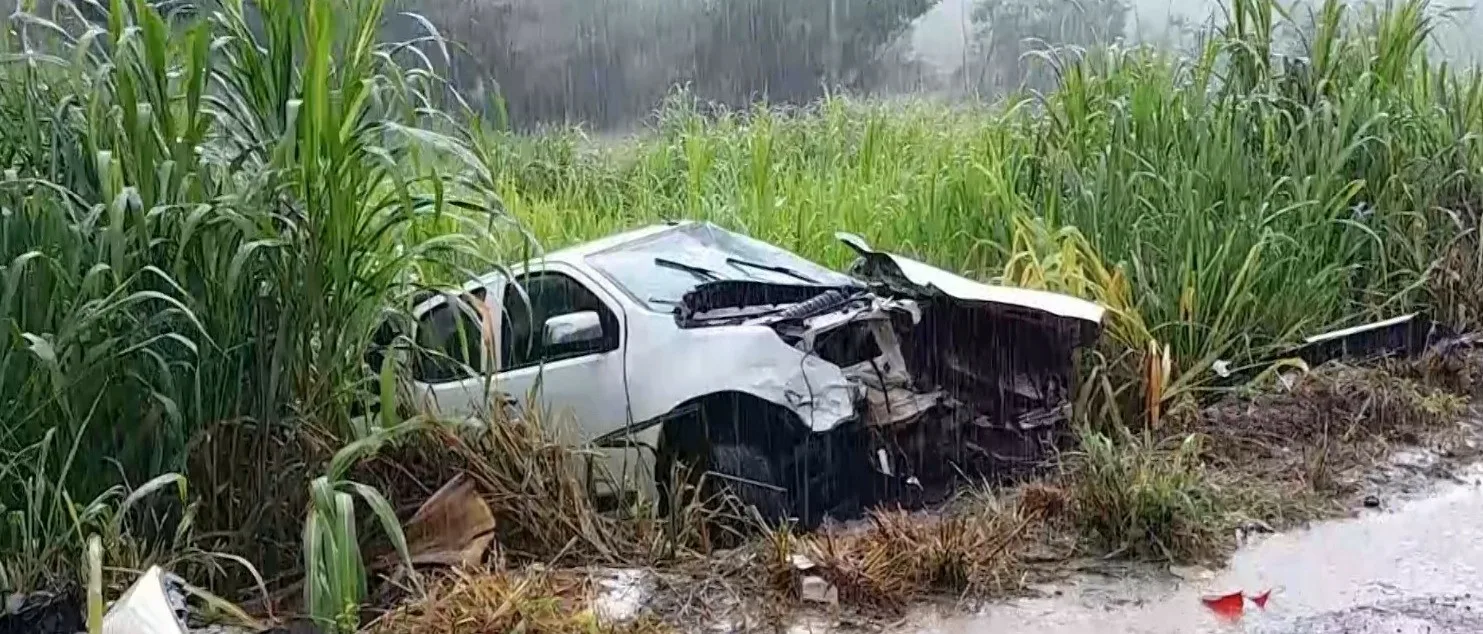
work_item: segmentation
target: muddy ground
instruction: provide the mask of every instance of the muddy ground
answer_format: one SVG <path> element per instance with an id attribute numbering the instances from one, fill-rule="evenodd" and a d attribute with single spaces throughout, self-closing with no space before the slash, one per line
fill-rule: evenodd
<path id="1" fill-rule="evenodd" d="M 1144 439 L 1166 438 L 1181 442 L 1125 441 L 1118 445 L 1111 484 L 1097 484 L 1084 456 L 1067 455 L 1061 472 L 1047 481 L 1008 489 L 977 490 L 931 511 L 882 513 L 805 536 L 766 532 L 742 547 L 660 569 L 564 568 L 471 573 L 446 585 L 438 601 L 408 605 L 379 624 L 379 632 L 445 631 L 451 617 L 509 609 L 522 613 L 490 627 L 526 622 L 529 632 L 587 632 L 592 626 L 620 632 L 888 632 L 895 634 L 1033 630 L 1055 632 L 1148 632 L 1231 631 L 1199 601 L 1206 594 L 1261 587 L 1274 590 L 1268 609 L 1250 611 L 1239 627 L 1249 632 L 1372 631 L 1479 631 L 1468 587 L 1483 588 L 1483 533 L 1468 518 L 1483 517 L 1482 469 L 1476 467 L 1483 444 L 1483 409 L 1477 408 L 1472 368 L 1483 367 L 1483 358 L 1438 367 L 1434 359 L 1376 368 L 1326 367 L 1289 382 L 1235 394 L 1142 433 Z M 1148 502 L 1148 492 L 1103 491 L 1131 480 L 1169 484 L 1171 497 L 1201 496 L 1200 504 L 1172 507 L 1130 532 L 1120 532 L 1106 519 Z M 1478 565 L 1443 574 L 1436 563 L 1454 555 Z M 1169 468 L 1197 454 L 1192 467 Z"/>
<path id="2" fill-rule="evenodd" d="M 947 634 L 1006 631 L 1029 631 L 1070 634 L 1097 633 L 1249 632 L 1254 634 L 1345 633 L 1409 633 L 1456 634 L 1483 631 L 1483 606 L 1477 593 L 1483 584 L 1483 503 L 1483 464 L 1462 464 L 1442 457 L 1419 469 L 1413 456 L 1404 456 L 1380 471 L 1397 473 L 1365 496 L 1380 495 L 1381 505 L 1371 509 L 1358 500 L 1352 518 L 1322 521 L 1302 529 L 1250 538 L 1222 568 L 1135 566 L 1119 570 L 1111 566 L 1034 587 L 1028 595 L 953 615 L 931 610 L 917 614 L 912 626 L 891 630 L 898 633 Z M 1200 599 L 1240 591 L 1250 596 L 1270 592 L 1263 607 L 1248 600 L 1237 622 L 1223 621 Z"/>
<path id="3" fill-rule="evenodd" d="M 1469 592 L 1483 591 L 1483 480 L 1476 447 L 1483 446 L 1483 423 L 1472 417 L 1456 428 L 1427 437 L 1429 446 L 1398 447 L 1385 462 L 1336 476 L 1345 496 L 1333 501 L 1335 518 L 1279 534 L 1249 525 L 1237 528 L 1230 540 L 1238 546 L 1226 567 L 1123 561 L 1091 557 L 1035 562 L 1024 567 L 1023 587 L 1006 598 L 976 601 L 971 597 L 934 597 L 893 616 L 854 607 L 806 605 L 775 621 L 693 622 L 682 631 L 706 631 L 887 632 L 894 634 L 958 634 L 1018 631 L 1084 634 L 1118 632 L 1250 632 L 1259 634 L 1421 632 L 1445 634 L 1483 631 L 1483 601 Z M 1222 621 L 1203 604 L 1201 597 L 1235 591 L 1273 593 L 1265 610 L 1250 606 L 1238 625 Z"/>

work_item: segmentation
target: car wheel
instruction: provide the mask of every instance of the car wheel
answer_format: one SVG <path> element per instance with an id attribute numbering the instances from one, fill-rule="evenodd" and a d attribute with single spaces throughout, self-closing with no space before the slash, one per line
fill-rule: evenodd
<path id="1" fill-rule="evenodd" d="M 782 470 L 775 460 L 764 454 L 757 448 L 747 444 L 718 444 L 711 447 L 709 458 L 710 475 L 716 491 L 730 493 L 745 507 L 753 507 L 769 525 L 775 525 L 793 518 L 792 498 L 785 480 L 781 475 Z"/>

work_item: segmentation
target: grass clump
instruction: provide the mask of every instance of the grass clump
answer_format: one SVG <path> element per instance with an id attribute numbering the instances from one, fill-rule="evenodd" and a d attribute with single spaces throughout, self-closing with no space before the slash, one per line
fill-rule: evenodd
<path id="1" fill-rule="evenodd" d="M 968 493 L 939 513 L 875 510 L 858 523 L 827 528 L 815 535 L 795 536 L 785 530 L 773 531 L 768 540 L 763 561 L 774 592 L 788 600 L 798 596 L 800 578 L 805 575 L 817 575 L 838 589 L 840 603 L 867 612 L 894 612 L 923 597 L 944 594 L 978 598 L 996 596 L 1020 586 L 1021 553 L 1042 525 L 1059 515 L 1065 502 L 1063 493 L 1048 487 L 1029 487 L 1014 495 L 1000 497 L 986 492 Z"/>
<path id="2" fill-rule="evenodd" d="M 1197 560 L 1211 555 L 1217 528 L 1222 525 L 1219 497 L 1200 460 L 1199 437 L 1192 435 L 1162 443 L 1129 435 L 1117 437 L 1094 431 L 1082 432 L 1080 450 L 1072 459 L 1069 475 L 1075 518 L 1083 533 L 1105 552 L 1172 561 Z"/>
<path id="3" fill-rule="evenodd" d="M 518 416 L 505 412 L 462 424 L 434 426 L 367 459 L 354 470 L 403 506 L 418 503 L 440 485 L 461 472 L 473 480 L 495 515 L 498 542 L 515 563 L 526 561 L 557 563 L 573 561 L 619 563 L 640 558 L 632 524 L 620 522 L 616 515 L 600 513 L 583 477 L 592 455 L 559 441 L 557 428 L 567 422 Z M 593 468 L 591 486 L 608 476 L 599 468 Z"/>
<path id="4" fill-rule="evenodd" d="M 525 632 L 531 634 L 661 634 L 676 631 L 649 616 L 639 616 L 636 620 L 620 623 L 605 623 L 592 608 L 594 585 L 591 577 L 583 573 L 530 570 L 522 572 L 491 570 L 466 570 L 453 573 L 433 584 L 425 596 L 385 615 L 366 630 L 374 634 L 446 634 L 450 632 Z"/>

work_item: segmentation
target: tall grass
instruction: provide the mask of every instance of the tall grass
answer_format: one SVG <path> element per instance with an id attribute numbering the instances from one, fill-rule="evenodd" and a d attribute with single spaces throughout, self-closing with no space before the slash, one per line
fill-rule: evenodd
<path id="1" fill-rule="evenodd" d="M 121 491 L 166 472 L 187 474 L 200 503 L 152 508 L 211 535 L 203 551 L 256 544 L 267 575 L 302 566 L 347 574 L 311 580 L 310 601 L 325 619 L 364 596 L 359 555 L 349 538 L 358 499 L 387 525 L 387 503 L 334 476 L 308 485 L 339 446 L 381 438 L 396 417 L 352 418 L 355 404 L 385 392 L 362 359 L 375 329 L 424 285 L 468 274 L 523 240 L 497 240 L 496 229 L 515 220 L 549 248 L 676 216 L 714 220 L 838 266 L 850 255 L 831 238 L 837 228 L 976 277 L 1070 292 L 1102 301 L 1113 310 L 1107 392 L 1141 385 L 1139 413 L 1156 421 L 1166 401 L 1197 387 L 1204 369 L 1219 358 L 1242 360 L 1312 329 L 1423 307 L 1476 325 L 1483 258 L 1475 232 L 1483 172 L 1483 75 L 1430 60 L 1424 46 L 1436 18 L 1424 0 L 1357 11 L 1335 0 L 1296 20 L 1270 0 L 1234 0 L 1225 24 L 1190 57 L 1143 49 L 1112 49 L 1044 60 L 1060 87 L 995 105 L 875 104 L 833 97 L 805 110 L 711 113 L 677 95 L 645 136 L 600 148 L 575 133 L 522 138 L 483 128 L 439 74 L 447 48 L 434 32 L 413 42 L 378 42 L 383 0 L 308 0 L 292 3 L 222 0 L 171 13 L 145 0 L 56 0 L 23 4 L 0 35 L 0 219 L 0 512 L 16 531 L 0 531 L 0 565 L 7 591 L 42 584 L 82 558 L 86 532 L 75 517 L 105 517 Z M 601 546 L 603 537 L 584 525 L 572 533 Z"/>
<path id="2" fill-rule="evenodd" d="M 1126 349 L 1146 350 L 1149 338 L 1171 351 L 1174 381 L 1221 358 L 1239 359 L 1304 332 L 1426 305 L 1433 266 L 1462 230 L 1471 230 L 1483 163 L 1483 76 L 1428 59 L 1424 45 L 1438 17 L 1425 1 L 1411 0 L 1365 10 L 1327 1 L 1310 16 L 1288 16 L 1276 2 L 1239 0 L 1230 4 L 1227 21 L 1190 57 L 1148 49 L 1111 49 L 1042 60 L 1058 74 L 1061 86 L 1049 94 L 1026 94 L 993 107 L 866 103 L 838 97 L 802 111 L 755 110 L 704 116 L 681 96 L 659 115 L 651 134 L 613 146 L 594 147 L 576 135 L 511 143 L 500 189 L 512 211 L 549 245 L 572 243 L 630 225 L 676 217 L 710 218 L 839 266 L 850 253 L 833 243 L 832 232 L 844 227 L 880 244 L 980 278 L 1049 286 L 1095 298 L 1127 301 L 1114 332 Z"/>
<path id="3" fill-rule="evenodd" d="M 372 36 L 385 17 L 381 0 L 329 0 L 255 4 L 226 0 L 171 14 L 144 0 L 61 0 L 24 6 L 6 20 L 0 74 L 0 162 L 0 465 L 39 443 L 74 448 L 64 468 L 35 475 L 82 500 L 115 486 L 187 469 L 187 443 L 213 425 L 232 421 L 264 439 L 280 438 L 279 428 L 311 427 L 338 443 L 377 433 L 349 416 L 363 383 L 377 380 L 362 359 L 373 332 L 420 285 L 460 262 L 483 262 L 483 237 L 501 213 L 472 125 L 425 50 L 438 51 L 436 33 L 413 43 L 379 42 Z M 237 455 L 203 478 L 223 487 L 207 491 L 197 521 L 227 542 L 250 543 L 295 535 L 302 516 L 265 517 L 269 494 L 304 497 L 305 481 L 273 490 L 268 455 Z M 8 474 L 0 491 L 0 512 L 39 512 Z M 32 553 L 1 537 L 0 560 Z M 57 561 L 78 561 L 80 538 Z M 73 509 L 61 504 L 44 507 L 62 519 Z M 256 442 L 261 451 L 281 444 Z"/>

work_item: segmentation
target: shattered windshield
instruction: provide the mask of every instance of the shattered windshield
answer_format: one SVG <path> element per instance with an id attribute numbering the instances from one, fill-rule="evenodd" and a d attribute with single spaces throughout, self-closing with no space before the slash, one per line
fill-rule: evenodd
<path id="1" fill-rule="evenodd" d="M 745 280 L 786 284 L 853 285 L 857 281 L 775 246 L 704 222 L 679 227 L 650 238 L 590 255 L 588 262 L 653 311 L 669 312 L 688 291 L 703 283 L 720 280 Z"/>

